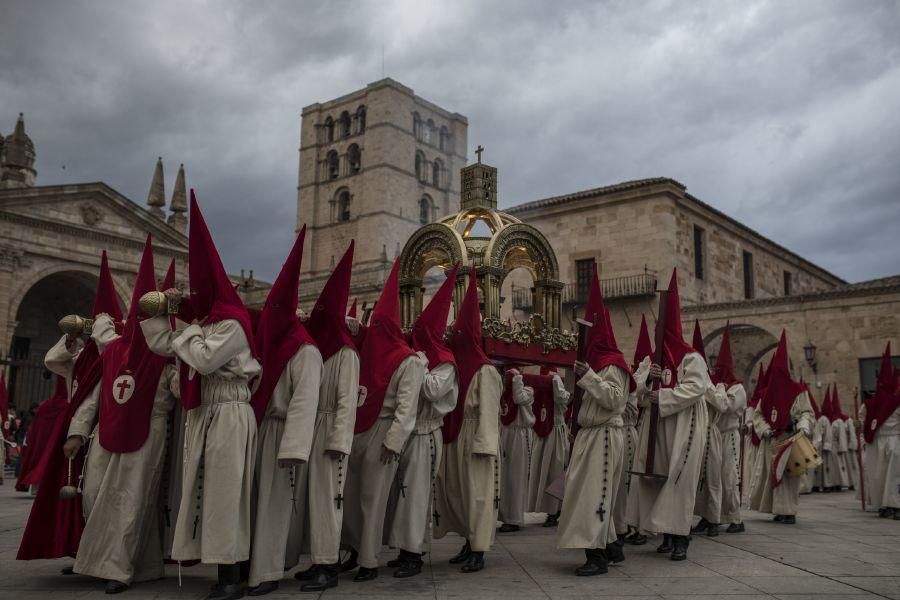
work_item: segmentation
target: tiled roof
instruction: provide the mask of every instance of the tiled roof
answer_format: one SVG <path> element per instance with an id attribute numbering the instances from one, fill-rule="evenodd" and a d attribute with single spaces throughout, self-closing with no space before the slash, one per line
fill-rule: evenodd
<path id="1" fill-rule="evenodd" d="M 659 177 L 638 180 L 628 181 L 612 185 L 599 187 L 568 194 L 531 201 L 508 208 L 502 209 L 505 213 L 514 214 L 536 208 L 540 208 L 562 204 L 575 200 L 609 194 L 662 184 L 671 184 L 685 190 L 686 186 L 671 178 Z"/>

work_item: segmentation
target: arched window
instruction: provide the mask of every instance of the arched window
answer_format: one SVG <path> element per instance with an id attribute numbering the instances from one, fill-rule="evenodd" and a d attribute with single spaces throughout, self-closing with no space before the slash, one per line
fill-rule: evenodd
<path id="1" fill-rule="evenodd" d="M 325 130 L 325 142 L 329 143 L 334 141 L 334 122 L 331 116 L 328 116 L 325 120 L 324 126 Z"/>
<path id="2" fill-rule="evenodd" d="M 351 119 L 349 114 L 346 110 L 341 114 L 340 121 L 340 129 L 341 137 L 348 137 L 351 133 Z"/>
<path id="3" fill-rule="evenodd" d="M 424 141 L 427 143 L 433 143 L 433 139 L 435 126 L 433 119 L 428 119 L 425 126 L 424 137 Z"/>
<path id="4" fill-rule="evenodd" d="M 348 149 L 348 159 L 349 171 L 351 175 L 359 173 L 361 166 L 361 152 L 359 146 L 356 144 L 352 144 Z"/>
<path id="5" fill-rule="evenodd" d="M 351 216 L 351 202 L 352 198 L 349 190 L 343 189 L 338 192 L 337 205 L 337 220 L 340 222 L 345 222 L 350 220 Z"/>
<path id="6" fill-rule="evenodd" d="M 366 106 L 359 106 L 356 112 L 357 126 L 358 133 L 363 133 L 366 128 Z"/>
<path id="7" fill-rule="evenodd" d="M 327 173 L 329 179 L 334 179 L 338 178 L 339 174 L 339 158 L 337 152 L 334 150 L 332 150 L 327 153 L 326 157 Z"/>
<path id="8" fill-rule="evenodd" d="M 415 176 L 418 181 L 424 181 L 425 177 L 425 160 L 424 155 L 420 152 L 416 152 L 415 159 Z"/>
<path id="9" fill-rule="evenodd" d="M 427 195 L 422 197 L 419 203 L 419 219 L 421 224 L 426 224 L 432 221 L 432 201 Z"/>
<path id="10" fill-rule="evenodd" d="M 421 139 L 422 133 L 422 124 L 420 114 L 414 111 L 413 116 L 413 131 L 415 139 Z"/>
<path id="11" fill-rule="evenodd" d="M 442 126 L 440 131 L 440 135 L 439 146 L 442 151 L 449 151 L 449 132 L 446 126 Z"/>
<path id="12" fill-rule="evenodd" d="M 443 167 L 442 162 L 437 158 L 432 165 L 432 185 L 437 188 L 441 188 L 441 180 Z"/>

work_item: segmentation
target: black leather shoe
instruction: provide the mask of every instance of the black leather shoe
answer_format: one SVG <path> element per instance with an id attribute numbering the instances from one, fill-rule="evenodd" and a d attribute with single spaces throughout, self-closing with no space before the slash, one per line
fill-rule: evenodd
<path id="1" fill-rule="evenodd" d="M 821 491 L 819 486 L 814 486 L 811 488 L 811 492 L 814 493 L 818 493 Z"/>
<path id="2" fill-rule="evenodd" d="M 61 574 L 66 575 L 71 575 L 75 574 L 74 571 L 74 567 L 72 566 L 69 566 L 65 567 L 60 570 Z"/>
<path id="3" fill-rule="evenodd" d="M 317 573 L 317 565 L 311 565 L 308 569 L 296 572 L 294 575 L 294 578 L 299 581 L 311 581 L 316 577 Z"/>
<path id="4" fill-rule="evenodd" d="M 410 559 L 402 561 L 402 564 L 393 572 L 393 577 L 398 578 L 405 578 L 412 577 L 421 573 L 423 565 L 423 561 L 421 560 Z"/>
<path id="5" fill-rule="evenodd" d="M 888 508 L 881 508 L 878 512 L 879 518 L 891 518 L 892 514 L 892 510 Z M 63 574 L 72 574 L 70 573 L 66 573 L 66 569 L 63 569 Z M 71 567 L 67 567 L 67 568 L 71 570 Z"/>
<path id="6" fill-rule="evenodd" d="M 458 554 L 448 560 L 452 564 L 459 564 L 463 563 L 467 561 L 472 551 L 470 545 L 467 541 Z"/>
<path id="7" fill-rule="evenodd" d="M 106 594 L 117 594 L 126 591 L 129 587 L 128 585 L 122 582 L 114 580 L 108 580 L 106 584 L 105 591 Z"/>
<path id="8" fill-rule="evenodd" d="M 390 568 L 397 568 L 402 566 L 403 562 L 402 551 L 401 554 L 395 559 L 388 561 L 386 566 Z"/>
<path id="9" fill-rule="evenodd" d="M 726 533 L 739 533 L 745 531 L 745 527 L 742 521 L 738 523 L 731 523 L 726 530 Z"/>
<path id="10" fill-rule="evenodd" d="M 599 549 L 585 549 L 586 561 L 583 565 L 575 570 L 576 576 L 594 576 L 608 573 L 608 563 L 603 551 Z"/>
<path id="11" fill-rule="evenodd" d="M 362 582 L 369 581 L 373 580 L 378 577 L 378 568 L 368 568 L 360 566 L 353 580 L 353 581 L 358 582 Z"/>
<path id="12" fill-rule="evenodd" d="M 706 533 L 708 537 L 715 537 L 719 535 L 719 524 L 710 523 L 707 528 Z"/>
<path id="13" fill-rule="evenodd" d="M 547 518 L 543 524 L 543 527 L 554 527 L 558 526 L 558 522 L 559 514 L 548 514 Z"/>
<path id="14" fill-rule="evenodd" d="M 342 573 L 351 571 L 355 569 L 359 566 L 357 560 L 358 556 L 358 552 L 352 550 L 347 560 L 340 564 L 339 571 Z"/>
<path id="15" fill-rule="evenodd" d="M 773 518 L 772 520 L 776 522 L 781 522 L 783 521 L 785 517 L 782 515 L 778 515 L 776 514 Z"/>
<path id="16" fill-rule="evenodd" d="M 710 524 L 705 518 L 701 518 L 697 525 L 691 529 L 691 533 L 697 533 L 697 534 L 705 532 Z"/>
<path id="17" fill-rule="evenodd" d="M 205 600 L 237 600 L 244 597 L 245 593 L 245 587 L 239 583 L 234 583 L 225 585 L 221 584 L 214 585 L 209 595 L 207 595 Z"/>
<path id="18" fill-rule="evenodd" d="M 279 581 L 266 581 L 248 590 L 247 595 L 250 596 L 260 596 L 268 594 L 279 589 Z"/>
<path id="19" fill-rule="evenodd" d="M 485 564 L 483 556 L 483 552 L 478 552 L 472 551 L 469 556 L 465 564 L 461 570 L 464 573 L 472 573 L 477 572 L 483 569 Z"/>
<path id="20" fill-rule="evenodd" d="M 615 564 L 623 562 L 625 560 L 625 556 L 622 545 L 618 542 L 614 542 L 607 545 L 605 550 L 607 559 L 609 563 Z"/>
<path id="21" fill-rule="evenodd" d="M 319 592 L 338 586 L 338 564 L 333 565 L 317 565 L 315 574 L 313 579 L 301 585 L 300 592 Z"/>
<path id="22" fill-rule="evenodd" d="M 520 530 L 520 526 L 511 524 L 503 523 L 498 529 L 498 533 L 508 533 L 517 532 Z"/>
<path id="23" fill-rule="evenodd" d="M 663 538 L 663 542 L 657 548 L 657 553 L 671 553 L 674 549 L 673 541 L 672 536 L 668 534 L 664 534 Z"/>
<path id="24" fill-rule="evenodd" d="M 674 561 L 681 561 L 686 560 L 687 549 L 689 542 L 687 536 L 673 536 L 673 545 L 674 547 L 670 558 Z"/>
<path id="25" fill-rule="evenodd" d="M 795 524 L 796 522 L 796 517 L 793 515 L 784 515 L 781 521 L 782 524 Z"/>

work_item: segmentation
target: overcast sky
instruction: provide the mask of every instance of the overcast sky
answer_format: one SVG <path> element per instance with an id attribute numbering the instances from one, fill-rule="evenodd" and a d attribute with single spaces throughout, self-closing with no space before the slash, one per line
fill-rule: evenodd
<path id="1" fill-rule="evenodd" d="M 414 89 L 417 94 L 469 118 L 469 145 L 484 144 L 486 161 L 499 167 L 501 207 L 631 179 L 662 176 L 678 179 L 696 196 L 851 282 L 900 273 L 900 3 L 892 0 L 569 2 L 531 1 L 401 2 L 39 2 L 5 2 L 0 21 L 0 133 L 9 134 L 19 111 L 25 111 L 27 129 L 36 144 L 39 185 L 102 180 L 138 203 L 145 201 L 157 155 L 164 157 L 168 195 L 180 161 L 186 164 L 188 186 L 195 187 L 228 269 L 252 268 L 261 276 L 273 277 L 290 246 L 296 210 L 297 157 L 301 107 L 358 89 L 382 77 L 382 45 L 386 75 Z"/>

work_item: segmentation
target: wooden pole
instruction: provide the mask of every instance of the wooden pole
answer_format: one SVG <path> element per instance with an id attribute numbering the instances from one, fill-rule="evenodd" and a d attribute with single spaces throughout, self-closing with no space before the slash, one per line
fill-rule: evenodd
<path id="1" fill-rule="evenodd" d="M 860 432 L 861 426 L 860 417 L 858 388 L 854 389 L 854 404 L 856 423 L 854 428 L 857 441 L 857 448 L 856 452 L 860 481 L 859 480 L 860 492 L 860 496 L 863 512 L 866 512 L 866 489 L 864 479 L 864 464 L 862 458 L 862 442 Z"/>

